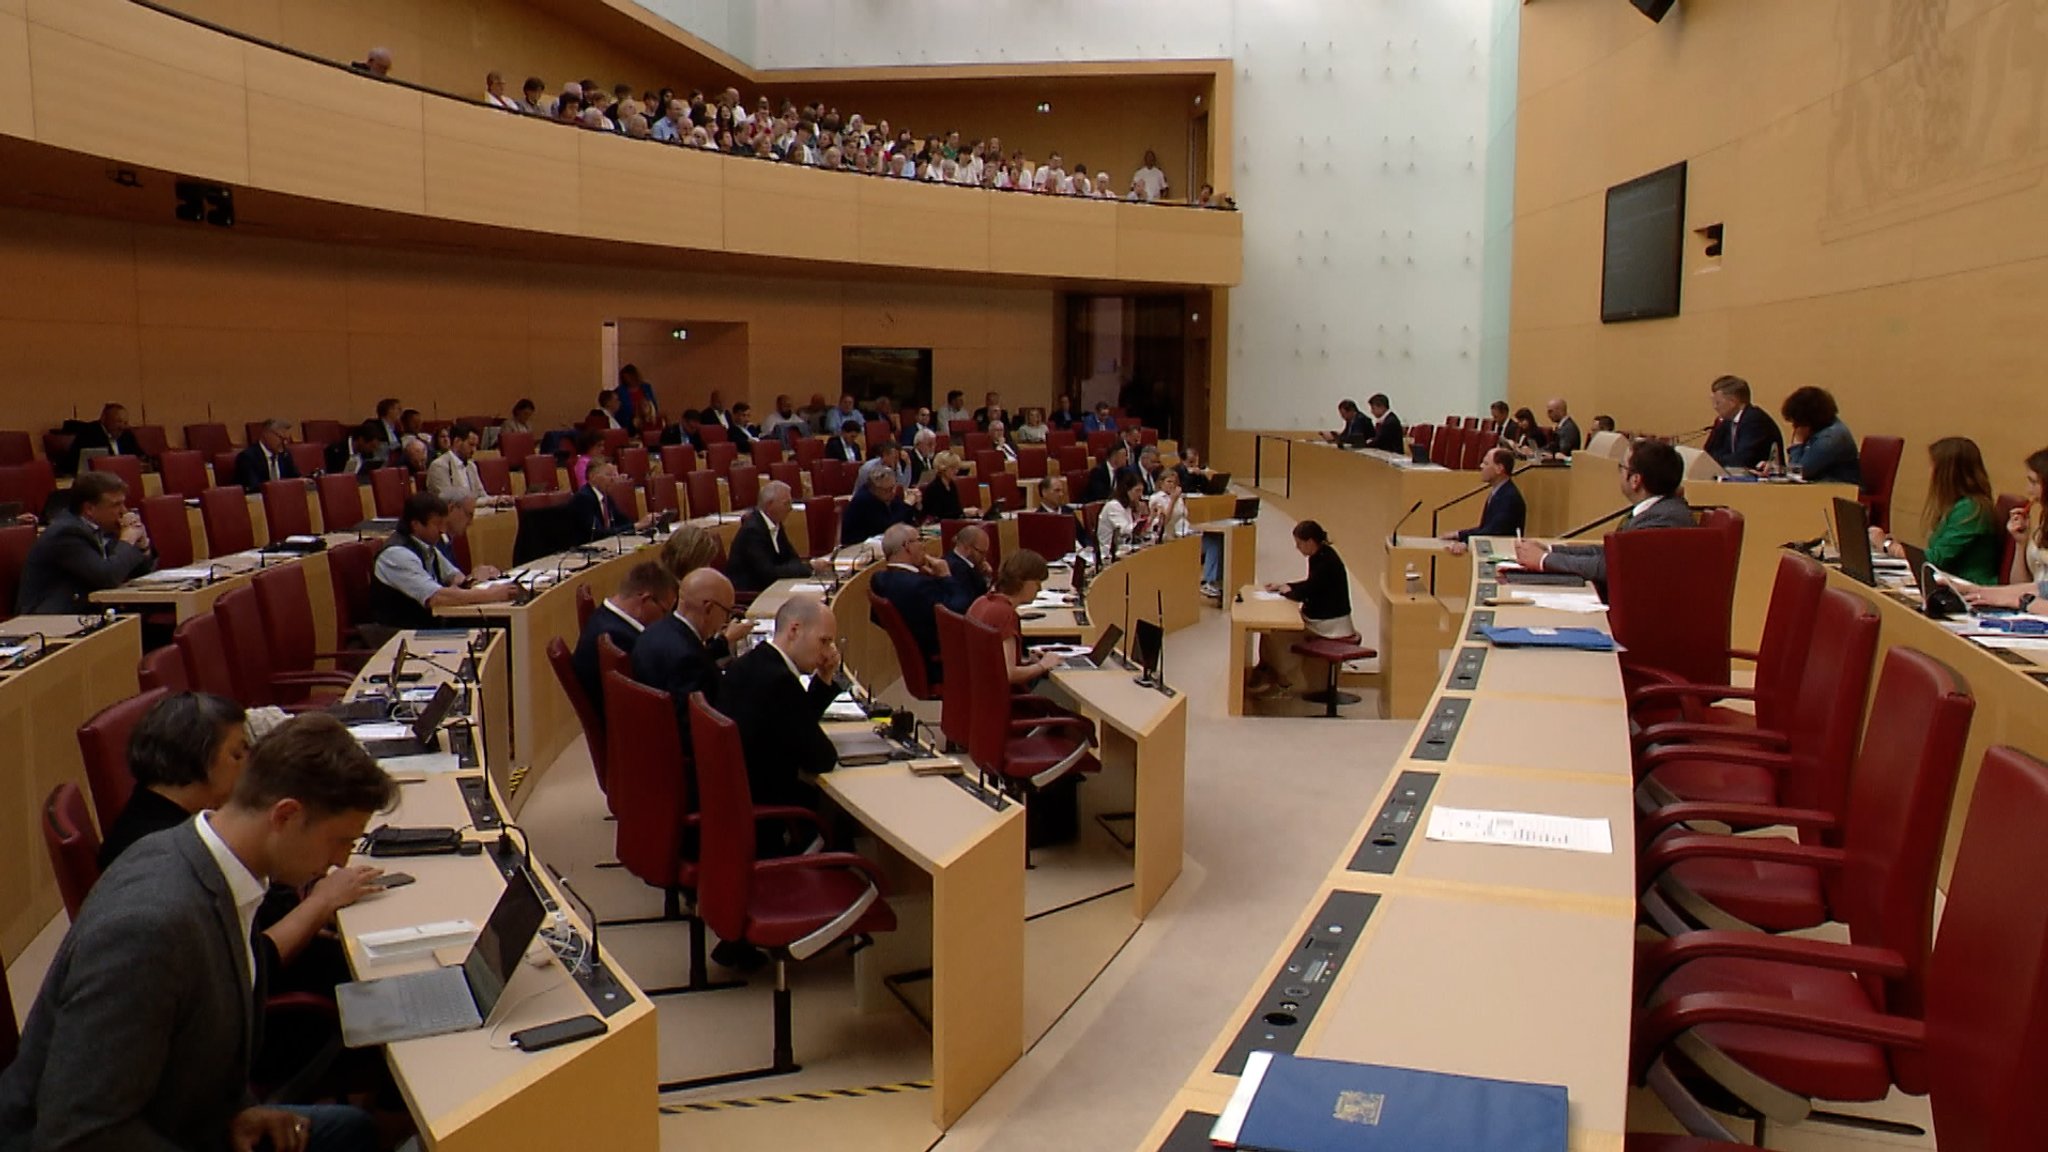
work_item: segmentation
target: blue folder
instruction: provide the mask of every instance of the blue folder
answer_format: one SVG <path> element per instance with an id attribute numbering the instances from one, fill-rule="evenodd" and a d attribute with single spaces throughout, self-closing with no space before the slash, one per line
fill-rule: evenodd
<path id="1" fill-rule="evenodd" d="M 1568 1122 L 1567 1093 L 1563 1086 L 1528 1084 L 1269 1053 L 1254 1053 L 1246 1065 L 1246 1078 L 1258 1077 L 1255 1085 L 1240 1084 L 1241 1095 L 1249 1088 L 1251 1100 L 1234 1134 L 1223 1130 L 1236 1118 L 1229 1109 L 1211 1136 L 1215 1143 L 1256 1152 L 1566 1152 Z"/>
<path id="2" fill-rule="evenodd" d="M 1526 647 L 1557 648 L 1590 651 L 1614 651 L 1615 643 L 1610 635 L 1597 629 L 1576 627 L 1541 628 L 1487 626 L 1481 626 L 1480 632 L 1491 642 L 1500 647 Z"/>

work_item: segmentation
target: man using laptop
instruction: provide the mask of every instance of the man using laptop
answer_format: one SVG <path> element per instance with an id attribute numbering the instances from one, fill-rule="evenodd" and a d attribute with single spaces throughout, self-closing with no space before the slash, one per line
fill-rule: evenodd
<path id="1" fill-rule="evenodd" d="M 72 448 L 75 459 L 80 458 L 86 450 L 97 450 L 112 455 L 140 456 L 141 452 L 136 438 L 130 426 L 124 405 L 110 402 L 103 407 L 99 420 L 82 428 L 73 441 Z"/>
<path id="2" fill-rule="evenodd" d="M 371 1152 L 378 1144 L 368 1115 L 348 1107 L 277 1108 L 257 1106 L 248 1086 L 251 1056 L 260 1038 L 260 1005 L 272 956 L 267 945 L 252 938 L 254 919 L 269 883 L 303 887 L 345 863 L 371 817 L 395 803 L 398 787 L 334 718 L 314 713 L 288 720 L 259 742 L 225 807 L 138 842 L 103 876 L 60 946 L 29 1016 L 19 1054 L 0 1076 L 0 1148 L 249 1149 L 266 1145 L 281 1152 Z"/>
<path id="3" fill-rule="evenodd" d="M 1684 479 L 1684 462 L 1673 446 L 1645 440 L 1636 445 L 1619 473 L 1623 495 L 1635 502 L 1617 530 L 1622 532 L 1648 528 L 1696 527 L 1693 513 L 1679 491 Z M 1575 575 L 1594 583 L 1604 593 L 1607 576 L 1604 544 L 1548 544 L 1519 538 L 1515 543 L 1515 562 L 1532 570 Z"/>

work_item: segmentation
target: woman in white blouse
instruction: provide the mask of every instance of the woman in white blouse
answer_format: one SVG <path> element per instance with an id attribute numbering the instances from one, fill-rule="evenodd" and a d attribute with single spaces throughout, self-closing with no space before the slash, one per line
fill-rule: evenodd
<path id="1" fill-rule="evenodd" d="M 1160 488 L 1148 500 L 1150 521 L 1155 539 L 1165 541 L 1181 538 L 1192 533 L 1186 504 L 1177 473 L 1169 470 L 1161 473 L 1159 479 Z"/>
<path id="2" fill-rule="evenodd" d="M 2043 500 L 2048 493 L 2048 448 L 2034 453 L 2027 458 L 2027 505 L 2013 510 L 2005 527 L 2015 544 L 2012 570 L 2002 575 L 2010 584 L 1963 588 L 1966 600 L 1973 606 L 2014 609 L 2036 615 L 2048 615 L 2048 515 L 2044 515 Z"/>

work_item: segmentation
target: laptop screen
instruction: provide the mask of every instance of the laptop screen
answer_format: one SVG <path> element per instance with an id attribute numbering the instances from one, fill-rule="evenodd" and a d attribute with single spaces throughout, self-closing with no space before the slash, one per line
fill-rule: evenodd
<path id="1" fill-rule="evenodd" d="M 1163 641 L 1163 629 L 1157 621 L 1141 620 L 1134 624 L 1133 649 L 1133 659 L 1147 676 L 1157 677 Z"/>
<path id="2" fill-rule="evenodd" d="M 1233 518 L 1242 521 L 1252 520 L 1258 518 L 1261 502 L 1259 497 L 1240 497 L 1235 500 Z"/>
<path id="3" fill-rule="evenodd" d="M 1867 586 L 1876 586 L 1866 519 L 1863 507 L 1857 500 L 1837 497 L 1833 502 L 1842 571 Z"/>
<path id="4" fill-rule="evenodd" d="M 438 731 L 456 702 L 458 694 L 453 684 L 444 682 L 437 687 L 434 695 L 420 711 L 413 725 L 414 736 L 424 745 L 432 743 Z"/>
<path id="5" fill-rule="evenodd" d="M 408 657 L 407 643 L 402 639 L 398 643 L 394 653 L 392 666 L 388 674 L 389 683 L 395 687 L 401 682 Z"/>
<path id="6" fill-rule="evenodd" d="M 510 877 L 482 932 L 464 961 L 463 970 L 481 1019 L 488 1023 L 499 1000 L 545 918 L 545 908 L 528 875 L 522 869 Z"/>
<path id="7" fill-rule="evenodd" d="M 1122 628 L 1115 624 L 1109 624 L 1088 655 L 1089 661 L 1098 667 L 1103 667 L 1114 651 L 1123 634 Z"/>

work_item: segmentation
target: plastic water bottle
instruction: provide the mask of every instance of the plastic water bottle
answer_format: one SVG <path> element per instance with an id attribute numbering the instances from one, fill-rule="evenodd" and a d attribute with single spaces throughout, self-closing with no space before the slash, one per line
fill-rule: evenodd
<path id="1" fill-rule="evenodd" d="M 1411 563 L 1405 567 L 1405 582 L 1406 592 L 1411 595 L 1419 595 L 1422 591 L 1422 578 L 1415 565 Z"/>

